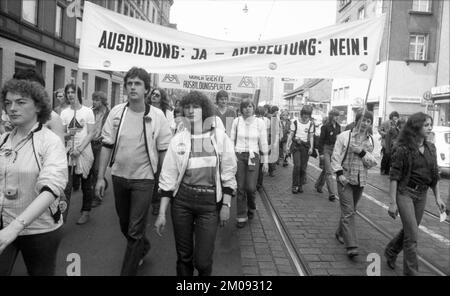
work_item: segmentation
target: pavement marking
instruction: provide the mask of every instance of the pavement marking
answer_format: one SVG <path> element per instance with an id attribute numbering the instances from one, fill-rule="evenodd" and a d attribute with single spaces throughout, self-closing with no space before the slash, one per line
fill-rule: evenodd
<path id="1" fill-rule="evenodd" d="M 436 233 L 433 231 L 422 225 L 420 225 L 419 228 L 421 230 L 432 237 L 441 242 L 446 245 L 444 246 L 450 247 L 450 240 L 441 235 Z M 373 197 L 363 192 L 363 196 L 374 203 L 383 208 L 387 211 L 389 207 L 387 205 Z M 310 166 L 320 171 L 322 170 L 322 169 L 313 164 L 309 163 L 308 163 Z M 333 178 L 335 179 L 334 175 Z"/>

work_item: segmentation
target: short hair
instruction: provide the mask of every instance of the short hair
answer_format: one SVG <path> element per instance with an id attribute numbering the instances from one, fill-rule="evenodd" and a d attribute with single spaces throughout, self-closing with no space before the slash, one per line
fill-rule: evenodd
<path id="1" fill-rule="evenodd" d="M 253 107 L 254 113 L 256 107 L 254 103 L 251 99 L 246 98 L 242 100 L 240 104 L 239 109 L 242 115 L 243 111 L 243 109 L 247 107 L 251 104 Z"/>
<path id="2" fill-rule="evenodd" d="M 398 112 L 396 111 L 394 111 L 390 113 L 389 118 L 390 120 L 394 119 L 392 118 L 395 117 L 399 118 L 400 117 Z"/>
<path id="3" fill-rule="evenodd" d="M 108 106 L 107 96 L 105 92 L 101 91 L 95 91 L 92 95 L 92 100 L 100 100 L 102 104 L 106 107 Z"/>
<path id="4" fill-rule="evenodd" d="M 372 124 L 373 124 L 373 117 L 374 117 L 372 112 L 367 110 L 363 110 L 361 109 L 357 111 L 355 118 L 355 123 L 358 123 L 361 119 L 362 118 L 370 119 Z"/>
<path id="5" fill-rule="evenodd" d="M 270 111 L 271 115 L 272 114 L 276 112 L 280 110 L 279 109 L 278 106 L 271 106 Z"/>
<path id="6" fill-rule="evenodd" d="M 300 116 L 304 115 L 308 115 L 311 116 L 312 114 L 312 107 L 309 105 L 304 105 L 301 110 L 300 112 Z"/>
<path id="7" fill-rule="evenodd" d="M 124 78 L 124 84 L 126 88 L 126 86 L 128 79 L 132 78 L 136 78 L 136 77 L 140 79 L 144 82 L 145 89 L 149 91 L 150 89 L 150 76 L 148 72 L 145 69 L 136 67 L 132 67 L 126 74 Z"/>
<path id="8" fill-rule="evenodd" d="M 180 102 L 180 106 L 184 109 L 186 106 L 190 104 L 195 104 L 201 106 L 202 110 L 202 120 L 204 121 L 208 118 L 214 116 L 214 108 L 212 103 L 210 99 L 204 94 L 198 91 L 192 91 L 185 95 L 184 95 Z"/>
<path id="9" fill-rule="evenodd" d="M 20 96 L 31 98 L 34 102 L 36 106 L 39 110 L 37 117 L 38 123 L 44 124 L 50 119 L 52 110 L 51 105 L 50 98 L 45 90 L 44 86 L 37 82 L 33 81 L 25 80 L 12 79 L 7 81 L 1 90 L 0 103 L 4 106 L 4 102 L 8 93 L 17 94 L 22 95 Z"/>
<path id="10" fill-rule="evenodd" d="M 21 69 L 14 73 L 13 78 L 13 79 L 22 80 L 34 81 L 40 84 L 45 88 L 45 81 L 42 75 L 34 69 L 32 68 L 28 68 L 26 69 Z"/>
<path id="11" fill-rule="evenodd" d="M 219 90 L 221 91 L 217 92 L 216 97 L 216 103 L 218 103 L 218 99 L 221 97 L 226 97 L 228 99 L 229 97 L 228 92 L 227 92 L 224 90 Z"/>
<path id="12" fill-rule="evenodd" d="M 330 110 L 328 114 L 328 116 L 333 116 L 335 117 L 340 115 L 340 114 L 339 110 L 338 110 L 334 108 Z"/>
<path id="13" fill-rule="evenodd" d="M 64 91 L 66 99 L 68 102 L 67 93 L 69 89 L 71 89 L 75 91 L 76 91 L 77 96 L 80 104 L 82 104 L 82 92 L 80 87 L 73 83 L 70 83 L 65 86 Z"/>

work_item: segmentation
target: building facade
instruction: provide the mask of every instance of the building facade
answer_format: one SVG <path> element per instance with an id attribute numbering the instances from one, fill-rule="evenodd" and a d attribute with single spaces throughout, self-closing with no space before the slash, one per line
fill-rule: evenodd
<path id="1" fill-rule="evenodd" d="M 435 85 L 438 74 L 438 48 L 441 36 L 444 5 L 446 1 L 442 0 L 406 0 L 402 1 L 382 0 L 337 0 L 337 23 L 341 23 L 379 15 L 386 13 L 386 23 L 378 61 L 368 94 L 369 80 L 348 80 L 336 79 L 333 83 L 333 94 L 332 105 L 345 110 L 349 122 L 353 120 L 354 110 L 363 104 L 367 97 L 367 108 L 375 113 L 375 125 L 386 119 L 392 111 L 397 111 L 403 116 L 407 116 L 413 113 L 426 110 L 426 104 L 423 98 L 425 92 L 429 91 Z"/>
<path id="2" fill-rule="evenodd" d="M 50 95 L 56 90 L 62 88 L 69 82 L 75 83 L 82 88 L 84 104 L 90 107 L 92 92 L 100 90 L 107 94 L 110 106 L 114 105 L 123 101 L 123 73 L 104 71 L 97 71 L 78 69 L 78 63 L 79 45 L 81 33 L 82 16 L 84 0 L 0 0 L 0 81 L 2 85 L 6 81 L 12 77 L 15 71 L 25 68 L 34 68 L 42 74 L 46 82 L 46 89 Z M 119 13 L 161 25 L 175 27 L 169 23 L 170 16 L 170 8 L 174 1 L 140 0 L 92 0 L 92 2 Z"/>

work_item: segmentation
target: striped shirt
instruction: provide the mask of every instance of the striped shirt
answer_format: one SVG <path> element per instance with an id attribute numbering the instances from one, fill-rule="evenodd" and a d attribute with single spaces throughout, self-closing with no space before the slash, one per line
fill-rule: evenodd
<path id="1" fill-rule="evenodd" d="M 215 187 L 216 181 L 216 172 L 217 158 L 211 138 L 210 132 L 198 135 L 191 135 L 191 150 L 187 167 L 182 182 L 189 185 Z"/>
<path id="2" fill-rule="evenodd" d="M 234 144 L 235 148 L 235 152 L 241 153 L 244 152 L 251 152 L 263 155 L 261 159 L 262 159 L 261 163 L 268 163 L 268 145 L 267 132 L 266 125 L 263 119 L 252 116 L 246 119 L 241 116 L 234 120 L 230 136 L 231 140 Z"/>

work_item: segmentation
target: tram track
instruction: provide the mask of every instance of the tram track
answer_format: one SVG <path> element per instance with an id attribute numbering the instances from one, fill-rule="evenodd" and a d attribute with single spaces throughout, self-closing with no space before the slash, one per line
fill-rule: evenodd
<path id="1" fill-rule="evenodd" d="M 263 204 L 267 212 L 272 219 L 276 229 L 281 238 L 284 245 L 295 268 L 295 270 L 299 276 L 311 276 L 312 273 L 305 259 L 302 255 L 298 250 L 296 246 L 295 242 L 290 233 L 282 218 L 270 199 L 264 187 L 258 190 Z"/>
<path id="2" fill-rule="evenodd" d="M 450 274 L 447 274 L 446 271 L 442 270 L 439 266 L 439 265 L 435 263 L 430 259 L 423 255 L 418 252 L 418 259 L 430 270 L 437 275 L 442 276 L 449 276 Z M 389 231 L 388 231 L 383 227 L 379 225 L 373 221 L 368 217 L 362 213 L 358 210 L 357 209 L 356 214 L 372 227 L 384 236 L 390 240 L 394 239 L 393 238 Z M 313 181 L 317 180 L 316 179 L 311 173 L 307 173 L 308 177 Z M 336 200 L 339 200 L 338 196 Z M 327 191 L 326 187 L 325 190 Z"/>

